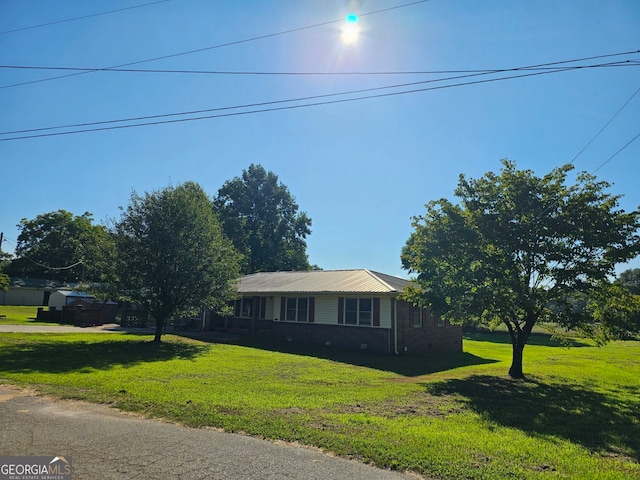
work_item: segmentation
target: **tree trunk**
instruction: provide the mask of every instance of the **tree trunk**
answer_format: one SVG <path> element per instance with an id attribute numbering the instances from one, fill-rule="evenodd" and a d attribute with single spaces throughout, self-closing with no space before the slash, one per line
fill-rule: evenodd
<path id="1" fill-rule="evenodd" d="M 164 316 L 157 316 L 156 321 L 156 327 L 155 332 L 154 343 L 161 343 L 161 337 L 164 330 L 164 328 L 166 320 Z"/>
<path id="2" fill-rule="evenodd" d="M 524 342 L 521 342 L 518 338 L 514 343 L 512 338 L 512 362 L 511 366 L 509 370 L 509 375 L 513 378 L 521 379 L 525 378 L 523 372 L 523 356 Z"/>
<path id="3" fill-rule="evenodd" d="M 514 325 L 507 321 L 504 322 L 508 328 L 512 345 L 512 363 L 508 373 L 513 378 L 520 379 L 524 379 L 525 377 L 523 373 L 523 351 L 536 321 L 536 317 L 532 312 L 528 312 L 525 322 L 524 327 L 520 328 L 517 323 Z"/>

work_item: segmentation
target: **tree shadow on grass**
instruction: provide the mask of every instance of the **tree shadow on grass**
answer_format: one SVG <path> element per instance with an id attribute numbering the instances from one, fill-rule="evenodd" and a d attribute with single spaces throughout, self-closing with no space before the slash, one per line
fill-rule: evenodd
<path id="1" fill-rule="evenodd" d="M 6 344 L 0 349 L 0 372 L 23 373 L 68 373 L 76 371 L 90 371 L 94 369 L 108 369 L 114 366 L 133 366 L 141 363 L 179 359 L 192 359 L 210 348 L 207 345 L 181 342 L 171 343 L 164 342 L 159 344 L 146 340 L 122 341 L 104 339 L 104 341 L 96 342 L 75 341 L 71 342 L 54 340 Z"/>
<path id="2" fill-rule="evenodd" d="M 527 345 L 545 346 L 554 347 L 582 347 L 593 346 L 589 344 L 576 339 L 567 339 L 565 343 L 553 338 L 552 334 L 540 333 L 532 333 L 527 341 Z M 493 332 L 464 332 L 464 339 L 503 344 L 507 344 L 511 345 L 511 340 L 508 332 L 502 332 L 497 331 Z"/>
<path id="3" fill-rule="evenodd" d="M 622 402 L 618 399 L 574 385 L 545 383 L 535 380 L 520 381 L 508 378 L 476 375 L 462 379 L 452 379 L 447 381 L 424 385 L 428 393 L 435 395 L 446 395 L 455 394 L 461 396 L 469 407 L 489 420 L 505 426 L 519 429 L 531 435 L 550 435 L 562 437 L 592 450 L 606 452 L 613 455 L 623 455 L 638 460 L 640 453 L 640 423 L 637 417 L 640 406 L 638 397 L 625 397 L 636 399 Z"/>
<path id="4" fill-rule="evenodd" d="M 451 352 L 431 353 L 419 355 L 399 355 L 381 354 L 304 344 L 282 342 L 261 338 L 246 336 L 227 343 L 275 352 L 292 354 L 322 359 L 394 373 L 408 377 L 415 377 L 450 370 L 459 367 L 492 363 L 496 363 L 496 360 L 482 358 L 466 352 Z"/>

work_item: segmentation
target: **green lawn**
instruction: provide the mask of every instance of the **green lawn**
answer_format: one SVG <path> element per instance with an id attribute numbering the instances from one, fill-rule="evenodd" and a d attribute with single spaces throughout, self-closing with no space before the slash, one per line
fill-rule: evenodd
<path id="1" fill-rule="evenodd" d="M 167 335 L 162 345 L 151 344 L 149 336 L 117 334 L 0 334 L 0 382 L 34 386 L 44 393 L 111 404 L 118 407 L 197 426 L 212 426 L 259 436 L 318 446 L 346 457 L 356 458 L 384 467 L 417 472 L 427 476 L 456 479 L 619 479 L 640 478 L 640 342 L 617 342 L 600 348 L 578 341 L 569 349 L 557 346 L 544 335 L 536 335 L 525 349 L 526 381 L 516 381 L 506 377 L 511 349 L 504 334 L 475 334 L 465 338 L 465 353 L 417 357 L 368 355 L 327 350 L 281 350 L 268 346 L 213 344 Z"/>
<path id="2" fill-rule="evenodd" d="M 24 324 L 53 325 L 57 325 L 57 323 L 41 322 L 36 319 L 38 306 L 18 306 L 0 305 L 0 324 Z"/>

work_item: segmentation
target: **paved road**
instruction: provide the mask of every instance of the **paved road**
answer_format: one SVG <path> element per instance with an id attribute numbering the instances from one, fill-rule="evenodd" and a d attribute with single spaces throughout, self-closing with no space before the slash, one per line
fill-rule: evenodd
<path id="1" fill-rule="evenodd" d="M 20 324 L 16 325 L 8 324 L 0 324 L 0 333 L 16 332 L 23 333 L 98 333 L 138 332 L 145 333 L 152 333 L 156 330 L 149 328 L 124 328 L 117 324 L 106 324 L 101 326 L 91 327 L 82 327 L 59 325 L 40 325 L 36 323 L 32 324 Z M 173 333 L 171 330 L 169 333 Z"/>
<path id="2" fill-rule="evenodd" d="M 20 325 L 0 324 L 0 333 L 9 333 L 13 332 L 20 333 L 127 333 L 146 334 L 151 335 L 155 334 L 155 328 L 145 328 L 123 327 L 115 323 L 92 327 L 82 327 L 58 325 L 18 324 Z M 219 331 L 181 330 L 177 330 L 170 326 L 167 330 L 166 333 L 186 336 L 206 341 L 221 342 L 233 341 L 237 339 L 238 335 Z"/>
<path id="3" fill-rule="evenodd" d="M 381 480 L 414 480 L 419 477 L 374 468 L 355 461 L 333 457 L 316 450 L 262 440 L 243 435 L 226 433 L 209 429 L 195 429 L 137 417 L 106 406 L 74 401 L 61 401 L 46 397 L 38 397 L 34 392 L 7 385 L 0 385 L 0 456 L 19 455 L 72 456 L 73 480 L 114 479 L 158 480 L 163 479 L 190 480 L 202 479 L 225 480 L 347 480 L 352 479 Z"/>

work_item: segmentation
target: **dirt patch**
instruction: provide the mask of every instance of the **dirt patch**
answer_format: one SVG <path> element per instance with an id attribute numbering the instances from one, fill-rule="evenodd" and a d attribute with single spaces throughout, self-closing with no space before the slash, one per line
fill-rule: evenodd
<path id="1" fill-rule="evenodd" d="M 444 417 L 460 412 L 465 408 L 464 404 L 454 395 L 449 395 L 435 396 L 425 393 L 411 395 L 401 400 L 395 399 L 380 403 L 358 405 L 345 405 L 340 407 L 340 412 L 349 413 L 360 413 L 379 416 L 389 418 L 395 418 L 403 416 Z"/>
<path id="2" fill-rule="evenodd" d="M 37 396 L 37 392 L 35 390 L 13 386 L 14 385 L 6 385 L 2 384 L 0 387 L 0 402 L 3 403 L 15 398 L 29 396 Z"/>

